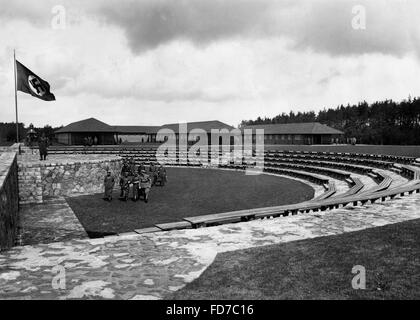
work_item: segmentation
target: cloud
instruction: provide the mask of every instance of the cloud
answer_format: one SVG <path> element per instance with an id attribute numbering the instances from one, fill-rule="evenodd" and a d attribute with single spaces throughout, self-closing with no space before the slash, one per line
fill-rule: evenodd
<path id="1" fill-rule="evenodd" d="M 36 1 L 15 0 L 13 1 L 4 0 L 0 0 L 0 24 L 3 24 L 11 20 L 22 19 L 28 22 L 39 25 L 40 24 L 47 25 L 49 22 L 49 18 L 50 12 L 52 7 L 48 6 L 48 0 L 43 3 Z"/>
<path id="2" fill-rule="evenodd" d="M 116 24 L 124 29 L 129 40 L 131 47 L 134 51 L 141 51 L 154 48 L 174 40 L 189 40 L 198 45 L 241 35 L 260 35 L 265 33 L 264 28 L 268 27 L 271 21 L 264 21 L 269 18 L 269 13 L 275 6 L 273 1 L 261 0 L 257 1 L 253 0 L 230 1 L 216 0 L 177 0 L 173 1 L 167 0 L 144 0 L 142 1 L 124 1 L 115 6 L 115 2 L 104 4 L 98 11 L 105 18 L 108 23 Z"/>
<path id="3" fill-rule="evenodd" d="M 127 39 L 130 49 L 138 55 L 174 41 L 189 41 L 199 48 L 218 41 L 237 39 L 261 39 L 278 38 L 288 40 L 293 49 L 300 50 L 310 50 L 334 56 L 340 56 L 379 53 L 401 56 L 415 51 L 420 58 L 420 26 L 417 22 L 420 15 L 420 3 L 416 0 L 343 0 L 337 1 L 327 0 L 149 0 L 63 0 L 62 4 L 66 9 L 68 23 L 78 25 L 83 17 L 121 28 Z M 0 22 L 19 19 L 41 26 L 49 26 L 53 15 L 50 10 L 57 4 L 55 0 L 45 0 L 40 3 L 20 0 L 12 1 L 0 0 Z M 353 11 L 354 6 L 362 6 L 366 12 L 366 30 L 356 30 L 352 29 Z"/>
<path id="4" fill-rule="evenodd" d="M 141 1 L 130 1 L 104 3 L 96 9 L 96 13 L 104 18 L 107 23 L 115 24 L 124 30 L 132 50 L 139 53 L 176 40 L 188 40 L 198 46 L 225 39 L 240 38 L 264 38 L 277 37 L 289 39 L 296 49 L 308 49 L 332 55 L 353 55 L 368 53 L 382 53 L 396 55 L 402 55 L 412 51 L 420 52 L 420 30 L 416 21 L 420 11 L 420 6 L 416 0 L 401 1 L 395 0 L 360 1 L 347 0 L 339 1 L 317 0 L 313 1 L 243 0 L 224 1 L 220 0 L 145 0 Z M 361 5 L 366 9 L 367 26 L 366 30 L 354 30 L 351 24 L 355 15 L 352 11 L 355 5 Z"/>
<path id="5" fill-rule="evenodd" d="M 315 51 L 339 56 L 350 55 L 357 55 L 373 53 L 380 53 L 401 56 L 408 53 L 415 52 L 420 53 L 419 41 L 420 37 L 420 29 L 416 21 L 420 11 L 420 4 L 416 1 L 381 0 L 373 1 L 331 1 L 321 0 L 304 6 L 295 17 L 298 21 L 291 33 L 297 48 L 309 48 Z M 352 12 L 356 5 L 363 8 L 366 15 L 366 29 L 353 29 L 352 22 L 357 13 Z"/>

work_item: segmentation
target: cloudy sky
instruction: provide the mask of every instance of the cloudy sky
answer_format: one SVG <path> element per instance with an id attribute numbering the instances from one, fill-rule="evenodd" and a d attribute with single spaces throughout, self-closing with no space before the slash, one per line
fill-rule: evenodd
<path id="1" fill-rule="evenodd" d="M 16 48 L 18 60 L 50 83 L 57 102 L 45 102 L 19 92 L 18 96 L 20 120 L 27 125 L 31 122 L 38 126 L 49 124 L 57 126 L 90 117 L 95 117 L 110 124 L 151 125 L 182 121 L 220 120 L 236 126 L 241 120 L 267 116 L 271 117 L 283 112 L 316 110 L 364 100 L 391 99 L 400 100 L 412 96 L 420 96 L 420 2 L 415 0 L 338 1 L 334 0 L 125 0 L 53 1 L 0 0 L 0 122 L 14 120 L 13 48 Z"/>

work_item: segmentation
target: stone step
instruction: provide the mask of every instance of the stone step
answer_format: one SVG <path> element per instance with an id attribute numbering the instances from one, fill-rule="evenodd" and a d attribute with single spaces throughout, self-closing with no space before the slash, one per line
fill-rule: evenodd
<path id="1" fill-rule="evenodd" d="M 133 231 L 137 233 L 137 234 L 141 234 L 157 232 L 163 231 L 162 230 L 156 227 L 148 227 L 150 228 L 137 229 Z"/>

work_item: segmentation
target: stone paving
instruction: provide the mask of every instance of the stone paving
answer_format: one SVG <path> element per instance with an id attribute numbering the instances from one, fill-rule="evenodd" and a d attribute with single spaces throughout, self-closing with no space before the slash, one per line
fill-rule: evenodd
<path id="1" fill-rule="evenodd" d="M 20 209 L 22 241 L 24 245 L 33 245 L 43 243 L 47 243 L 65 241 L 75 239 L 81 239 L 88 238 L 88 235 L 72 210 L 63 197 L 58 197 L 58 198 L 39 204 L 22 205 Z"/>
<path id="2" fill-rule="evenodd" d="M 17 247 L 0 255 L 0 299 L 160 299 L 179 289 L 199 276 L 211 264 L 218 253 L 322 236 L 334 235 L 420 218 L 420 195 L 413 195 L 371 205 L 351 207 L 318 213 L 307 214 L 199 229 L 194 229 L 139 235 L 134 234 L 91 240 L 76 240 L 31 246 Z M 59 289 L 56 284 L 63 283 L 65 278 L 65 289 Z"/>

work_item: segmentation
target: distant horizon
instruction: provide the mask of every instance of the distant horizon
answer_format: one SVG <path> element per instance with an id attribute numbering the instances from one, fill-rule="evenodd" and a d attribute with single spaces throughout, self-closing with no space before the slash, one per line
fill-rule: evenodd
<path id="1" fill-rule="evenodd" d="M 64 127 L 72 123 L 94 118 L 111 126 L 154 126 L 159 127 L 164 125 L 173 124 L 173 123 L 149 124 L 148 123 L 144 124 L 143 123 L 137 124 L 121 124 L 109 123 L 105 121 L 99 117 L 91 116 L 83 118 L 58 125 L 53 125 L 48 123 L 37 125 L 32 122 L 28 123 L 24 123 L 23 121 L 19 121 L 19 123 L 24 125 L 25 128 L 29 127 L 31 123 L 37 128 L 42 128 L 48 125 L 54 128 Z M 342 105 L 345 107 L 349 106 L 357 105 L 364 102 L 368 103 L 369 105 L 373 103 L 378 102 L 392 101 L 398 103 L 402 102 L 416 99 L 420 99 L 420 95 L 418 96 L 414 96 L 408 95 L 407 97 L 399 100 L 388 98 L 377 100 L 371 102 L 364 100 L 358 102 L 353 104 L 347 103 L 346 104 L 342 103 L 334 107 L 327 107 L 317 110 L 310 110 L 306 111 L 304 110 L 296 112 L 293 109 L 285 113 L 288 114 L 293 111 L 296 115 L 299 112 L 304 113 L 315 112 L 316 115 L 319 111 L 326 110 L 333 110 L 338 108 Z M 186 121 L 189 123 L 203 122 L 214 121 L 220 121 L 224 123 L 232 126 L 236 128 L 241 124 L 241 121 L 257 120 L 258 117 L 262 119 L 268 118 L 272 118 L 282 114 L 280 113 L 271 117 L 260 115 L 253 119 L 242 119 L 238 124 L 234 124 L 228 123 L 219 119 L 198 120 Z M 15 121 L 0 121 L 0 123 L 15 123 Z M 174 122 L 177 123 L 186 123 L 181 121 L 182 122 Z M 307 121 L 310 122 L 315 122 L 313 121 Z"/>

